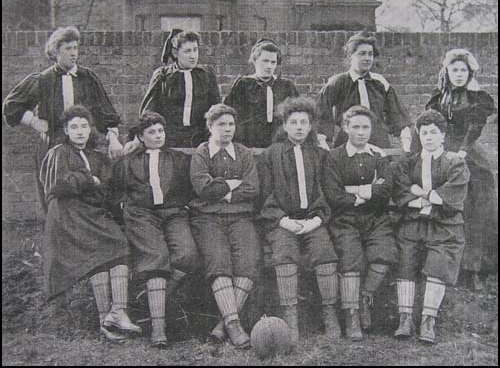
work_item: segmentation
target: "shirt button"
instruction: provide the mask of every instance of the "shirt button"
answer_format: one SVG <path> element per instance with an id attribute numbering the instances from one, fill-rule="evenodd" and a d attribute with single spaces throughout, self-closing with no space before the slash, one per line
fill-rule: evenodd
<path id="1" fill-rule="evenodd" d="M 361 178 L 362 179 L 364 179 L 363 175 Z"/>
<path id="2" fill-rule="evenodd" d="M 360 162 L 359 166 L 363 166 L 362 162 L 361 164 Z"/>

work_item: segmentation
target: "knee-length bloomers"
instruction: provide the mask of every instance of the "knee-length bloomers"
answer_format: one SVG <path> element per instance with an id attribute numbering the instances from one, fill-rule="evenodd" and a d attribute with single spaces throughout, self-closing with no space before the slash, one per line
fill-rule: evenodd
<path id="1" fill-rule="evenodd" d="M 252 151 L 238 143 L 231 143 L 227 148 L 221 148 L 210 142 L 206 142 L 199 146 L 192 156 L 190 175 L 192 183 L 198 197 L 190 202 L 192 212 L 191 223 L 194 237 L 204 258 L 207 280 L 211 282 L 218 277 L 222 276 L 233 277 L 245 277 L 255 281 L 258 275 L 258 264 L 261 260 L 261 252 L 259 238 L 253 221 L 255 201 L 259 193 L 259 181 Z M 242 181 L 240 186 L 232 191 L 225 180 L 237 179 Z M 230 200 L 225 199 L 230 194 Z"/>
<path id="2" fill-rule="evenodd" d="M 372 153 L 365 150 L 357 153 L 354 147 L 347 143 L 330 152 L 325 162 L 323 181 L 323 187 L 327 201 L 332 209 L 332 219 L 328 225 L 339 257 L 340 272 L 362 272 L 365 263 L 373 263 L 390 265 L 397 264 L 398 254 L 391 222 L 387 210 L 387 206 L 392 190 L 392 174 L 386 157 L 382 157 L 379 153 Z M 370 198 L 364 203 L 357 205 L 356 196 L 346 190 L 350 187 L 360 187 L 365 186 L 371 193 Z"/>
<path id="3" fill-rule="evenodd" d="M 111 167 L 106 155 L 91 149 L 80 150 L 68 143 L 56 146 L 49 151 L 42 164 L 40 179 L 44 186 L 48 206 L 43 253 L 44 261 L 44 271 L 49 297 L 53 297 L 65 291 L 79 280 L 90 274 L 97 268 L 111 262 L 123 262 L 129 251 L 127 240 L 120 228 L 109 214 L 111 199 L 110 193 Z M 100 179 L 100 185 L 94 182 L 93 175 Z M 90 170 L 86 166 L 82 154 L 87 158 Z"/>
<path id="4" fill-rule="evenodd" d="M 295 145 L 287 139 L 282 141 L 275 142 L 262 153 L 262 191 L 263 205 L 260 214 L 264 221 L 267 239 L 273 250 L 272 260 L 273 266 L 285 264 L 299 264 L 301 247 L 305 247 L 308 252 L 312 266 L 336 262 L 337 256 L 325 226 L 329 220 L 331 213 L 321 188 L 321 165 L 327 152 L 308 141 L 300 145 L 302 152 L 307 203 L 307 208 L 301 208 L 301 201 L 298 181 L 297 166 L 294 151 Z M 280 219 L 287 216 L 291 219 L 312 219 L 317 216 L 322 219 L 322 225 L 310 232 L 302 235 L 297 235 L 279 226 Z"/>
<path id="5" fill-rule="evenodd" d="M 403 279 L 416 280 L 421 265 L 424 276 L 437 278 L 449 285 L 454 285 L 457 280 L 464 247 L 464 224 L 463 213 L 469 175 L 469 171 L 464 160 L 459 158 L 447 158 L 446 152 L 441 149 L 432 153 L 431 166 L 432 190 L 429 197 L 431 203 L 438 203 L 442 199 L 442 204 L 438 205 L 432 204 L 430 214 L 421 213 L 422 209 L 418 205 L 418 197 L 411 193 L 411 185 L 416 184 L 422 187 L 422 158 L 420 153 L 402 159 L 397 166 L 394 179 L 394 200 L 397 206 L 401 208 L 403 216 L 397 227 L 396 234 L 400 252 L 399 277 Z"/>
<path id="6" fill-rule="evenodd" d="M 123 214 L 125 225 L 125 233 L 134 249 L 135 269 L 137 273 L 170 273 L 174 268 L 187 273 L 194 271 L 198 268 L 198 251 L 190 230 L 187 205 L 194 195 L 189 178 L 190 157 L 184 153 L 168 149 L 159 150 L 158 165 L 158 170 L 160 181 L 160 187 L 163 194 L 163 203 L 155 204 L 150 179 L 149 164 L 150 156 L 146 150 L 142 149 L 127 156 L 116 164 L 113 177 L 114 187 L 118 196 L 117 201 L 123 203 Z"/>

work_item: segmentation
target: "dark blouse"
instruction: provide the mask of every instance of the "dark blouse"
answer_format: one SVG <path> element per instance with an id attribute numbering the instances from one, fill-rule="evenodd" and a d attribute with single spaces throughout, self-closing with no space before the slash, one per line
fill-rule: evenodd
<path id="1" fill-rule="evenodd" d="M 198 66 L 191 70 L 193 94 L 190 126 L 183 126 L 183 118 L 185 95 L 185 83 L 183 73 L 174 65 L 160 67 L 155 70 L 151 79 L 149 87 L 141 104 L 140 114 L 146 110 L 150 110 L 159 113 L 165 118 L 167 125 L 166 133 L 167 137 L 166 145 L 170 147 L 195 147 L 208 139 L 208 135 L 204 115 L 212 105 L 220 103 L 221 99 L 215 74 L 213 70 L 204 66 Z"/>
<path id="2" fill-rule="evenodd" d="M 494 112 L 494 100 L 490 95 L 483 91 L 470 91 L 463 88 L 459 88 L 451 91 L 451 103 L 448 109 L 442 107 L 440 102 L 442 95 L 439 89 L 435 89 L 432 94 L 431 98 L 427 104 L 425 109 L 434 109 L 440 112 L 447 119 L 448 123 L 446 138 L 446 149 L 455 152 L 462 150 L 467 152 L 481 135 L 482 130 L 486 124 L 488 116 Z"/>
<path id="3" fill-rule="evenodd" d="M 143 148 L 126 156 L 115 164 L 113 172 L 113 187 L 115 191 L 115 202 L 121 202 L 127 205 L 131 205 L 144 208 L 156 209 L 167 208 L 178 208 L 186 206 L 194 196 L 194 193 L 189 178 L 190 156 L 181 152 L 170 149 L 163 148 L 160 152 L 158 162 L 159 162 L 158 171 L 160 179 L 160 185 L 164 198 L 163 204 L 154 206 L 153 193 L 150 183 L 149 162 L 150 156 Z"/>
<path id="4" fill-rule="evenodd" d="M 303 219 L 311 219 L 318 215 L 325 223 L 329 221 L 331 211 L 325 199 L 321 186 L 321 173 L 322 163 L 327 152 L 321 148 L 309 142 L 302 143 L 302 148 L 308 205 L 308 209 L 301 209 L 296 163 L 294 149 L 295 145 L 288 140 L 273 143 L 262 153 L 261 162 L 261 179 L 263 206 L 260 214 L 263 219 L 271 221 L 273 227 L 278 226 L 280 220 L 284 217 Z"/>
<path id="5" fill-rule="evenodd" d="M 378 153 L 374 153 L 373 156 L 367 153 L 357 153 L 350 157 L 348 155 L 345 144 L 333 150 L 328 154 L 324 168 L 322 184 L 326 199 L 332 210 L 333 215 L 345 213 L 383 213 L 385 210 L 391 195 L 393 180 L 389 167 L 388 158 L 382 156 Z M 354 208 L 356 197 L 345 190 L 345 186 L 358 186 L 372 183 L 372 198 L 360 205 Z M 374 181 L 381 178 L 385 181 L 381 184 L 373 184 Z"/>
<path id="6" fill-rule="evenodd" d="M 48 202 L 55 198 L 63 197 L 68 198 L 76 198 L 81 201 L 96 207 L 101 207 L 110 208 L 111 202 L 111 191 L 110 187 L 112 174 L 111 163 L 106 155 L 93 149 L 85 148 L 83 151 L 90 165 L 91 171 L 88 171 L 78 149 L 71 144 L 65 143 L 53 147 L 47 154 L 42 165 L 40 175 L 41 182 L 44 184 L 45 194 Z M 93 175 L 100 179 L 100 185 L 94 182 Z"/>
<path id="7" fill-rule="evenodd" d="M 59 66 L 54 65 L 40 73 L 33 73 L 20 82 L 8 95 L 4 101 L 3 112 L 4 119 L 9 125 L 14 126 L 19 124 L 24 113 L 28 110 L 34 111 L 38 105 L 38 117 L 48 121 L 49 128 L 48 135 L 56 139 L 51 139 L 51 146 L 63 142 L 64 134 L 62 125 L 59 120 L 64 109 L 62 87 L 62 76 L 64 72 Z M 120 118 L 113 107 L 102 84 L 95 73 L 90 69 L 79 65 L 76 73 L 77 77 L 73 77 L 74 103 L 83 105 L 91 111 L 98 131 L 104 134 L 108 133 L 106 129 L 120 125 Z"/>
<path id="8" fill-rule="evenodd" d="M 205 213 L 238 213 L 253 212 L 254 208 L 254 203 L 259 193 L 259 180 L 252 151 L 239 143 L 233 143 L 235 149 L 236 161 L 223 148 L 210 159 L 209 153 L 208 142 L 205 142 L 196 149 L 191 158 L 191 167 L 190 174 L 192 185 L 198 197 L 190 203 L 191 207 Z M 233 190 L 230 203 L 222 199 L 230 192 L 230 188 L 226 181 L 230 179 L 237 179 L 242 181 L 241 185 Z"/>
<path id="9" fill-rule="evenodd" d="M 273 107 L 275 112 L 278 104 L 282 102 L 288 97 L 296 97 L 299 95 L 292 81 L 278 77 L 277 79 L 272 78 L 268 84 L 258 79 L 254 75 L 239 77 L 234 83 L 228 95 L 224 100 L 224 103 L 235 108 L 238 114 L 235 136 L 234 140 L 243 144 L 248 147 L 255 147 L 264 148 L 270 145 L 280 123 L 274 115 L 272 123 L 267 123 L 267 85 L 271 86 L 273 93 Z"/>
<path id="10" fill-rule="evenodd" d="M 370 143 L 383 148 L 390 148 L 389 134 L 399 135 L 402 129 L 411 125 L 411 121 L 407 111 L 401 103 L 394 89 L 380 74 L 374 73 L 370 73 L 370 75 L 364 78 L 370 104 L 370 110 L 381 120 L 372 126 L 372 131 Z M 342 119 L 342 115 L 352 106 L 360 104 L 360 98 L 358 90 L 358 82 L 352 80 L 349 72 L 345 72 L 331 77 L 326 84 L 321 90 L 318 97 L 318 103 L 320 111 L 320 127 L 318 133 L 325 134 L 329 141 L 334 134 L 335 125 L 341 127 Z M 335 146 L 339 146 L 347 141 L 347 139 L 336 141 Z"/>
<path id="11" fill-rule="evenodd" d="M 445 150 L 442 155 L 436 159 L 432 158 L 431 168 L 432 178 L 432 189 L 436 191 L 443 201 L 443 205 L 433 205 L 430 218 L 440 223 L 456 225 L 464 223 L 462 214 L 464 206 L 470 174 L 466 164 L 463 159 L 456 157 L 448 159 Z M 420 209 L 408 207 L 408 203 L 418 197 L 411 193 L 411 185 L 416 184 L 422 187 L 422 160 L 419 152 L 402 159 L 398 164 L 394 176 L 394 184 L 393 199 L 397 206 L 400 207 L 404 215 L 404 219 L 411 220 L 421 218 Z"/>

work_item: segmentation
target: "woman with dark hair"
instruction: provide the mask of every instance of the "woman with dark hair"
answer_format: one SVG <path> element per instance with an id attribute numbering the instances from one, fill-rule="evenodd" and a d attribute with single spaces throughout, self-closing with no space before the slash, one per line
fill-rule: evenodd
<path id="1" fill-rule="evenodd" d="M 45 52 L 48 59 L 54 62 L 54 65 L 39 73 L 31 74 L 21 81 L 7 96 L 3 104 L 3 119 L 9 126 L 15 126 L 21 123 L 30 127 L 40 134 L 40 139 L 35 158 L 37 177 L 40 168 L 40 164 L 48 149 L 64 141 L 65 136 L 62 123 L 58 120 L 63 111 L 74 104 L 84 105 L 90 110 L 95 119 L 97 130 L 101 133 L 106 134 L 106 138 L 109 142 L 109 154 L 112 159 L 121 155 L 123 147 L 118 139 L 118 126 L 120 122 L 120 118 L 114 109 L 98 77 L 92 70 L 77 64 L 80 33 L 75 27 L 63 27 L 54 31 L 46 43 Z M 46 209 L 42 187 L 37 179 L 37 186 L 42 206 Z"/>
<path id="2" fill-rule="evenodd" d="M 340 338 L 340 330 L 335 307 L 338 289 L 336 268 L 337 257 L 325 225 L 329 221 L 331 211 L 325 199 L 321 186 L 322 163 L 327 151 L 318 147 L 313 127 L 316 121 L 315 100 L 303 97 L 287 99 L 277 108 L 283 121 L 282 133 L 276 136 L 275 142 L 262 153 L 262 175 L 261 180 L 263 204 L 260 214 L 263 220 L 267 240 L 273 250 L 272 262 L 276 272 L 280 303 L 284 310 L 283 318 L 291 330 L 292 342 L 297 345 L 299 338 L 297 304 L 298 268 L 300 252 L 304 249 L 310 254 L 311 263 L 315 270 L 323 307 L 323 317 L 326 335 L 333 339 Z"/>
<path id="3" fill-rule="evenodd" d="M 255 74 L 240 77 L 235 81 L 224 103 L 236 109 L 239 117 L 234 140 L 243 144 L 248 147 L 257 147 L 264 148 L 270 145 L 274 135 L 280 125 L 275 114 L 275 107 L 288 97 L 297 97 L 298 93 L 292 81 L 273 74 L 282 61 L 281 51 L 278 46 L 273 40 L 266 38 L 261 38 L 252 46 L 249 62 L 255 69 Z"/>
<path id="4" fill-rule="evenodd" d="M 160 114 L 150 111 L 145 111 L 134 128 L 135 132 L 143 147 L 128 155 L 115 165 L 113 178 L 115 191 L 123 207 L 124 231 L 135 252 L 134 263 L 137 276 L 146 281 L 152 330 L 150 339 L 154 347 L 164 348 L 168 345 L 165 333 L 165 309 L 167 304 L 171 302 L 173 294 L 179 283 L 187 274 L 197 269 L 198 252 L 190 230 L 188 213 L 185 207 L 193 196 L 193 192 L 189 177 L 190 157 L 186 154 L 168 148 L 166 144 L 165 121 Z"/>
<path id="5" fill-rule="evenodd" d="M 465 240 L 463 211 L 470 174 L 464 159 L 454 155 L 448 155 L 443 145 L 448 123 L 441 114 L 434 110 L 428 110 L 419 116 L 416 125 L 423 151 L 402 158 L 397 164 L 394 174 L 393 200 L 402 212 L 402 217 L 396 228 L 396 238 L 400 251 L 400 257 L 397 283 L 398 305 L 400 320 L 395 336 L 399 338 L 407 338 L 415 333 L 413 314 L 416 281 L 421 273 L 425 276 L 425 290 L 419 336 L 419 340 L 433 344 L 436 338 L 434 328 L 439 309 L 445 294 L 446 286 L 453 286 L 457 281 Z"/>
<path id="6" fill-rule="evenodd" d="M 481 90 L 474 76 L 479 69 L 479 64 L 472 54 L 464 49 L 449 50 L 444 58 L 439 76 L 438 87 L 433 93 L 426 107 L 439 111 L 446 119 L 448 123 L 448 131 L 445 138 L 445 147 L 451 156 L 453 151 L 458 157 L 464 158 L 471 173 L 464 213 L 466 244 L 461 268 L 466 272 L 466 278 L 470 288 L 475 291 L 481 290 L 482 286 L 478 274 L 485 256 L 489 253 L 495 264 L 498 260 L 498 218 L 497 197 L 493 173 L 485 152 L 476 143 L 487 121 L 487 117 L 494 112 L 494 100 L 487 92 Z"/>
<path id="7" fill-rule="evenodd" d="M 371 310 L 376 294 L 391 266 L 396 264 L 399 259 L 387 206 L 392 190 L 392 177 L 387 158 L 381 153 L 368 151 L 367 144 L 370 138 L 373 123 L 377 118 L 373 112 L 361 105 L 356 105 L 349 108 L 343 115 L 343 128 L 348 136 L 348 141 L 343 145 L 331 151 L 326 160 L 323 173 L 323 188 L 326 200 L 332 209 L 332 219 L 328 225 L 335 247 L 339 254 L 339 266 L 342 309 L 345 313 L 346 337 L 354 341 L 363 339 L 362 329 L 369 329 L 371 325 Z"/>
<path id="8" fill-rule="evenodd" d="M 236 348 L 250 348 L 250 338 L 241 326 L 239 314 L 258 276 L 258 266 L 261 256 L 259 239 L 254 223 L 254 202 L 259 193 L 259 181 L 252 151 L 241 144 L 232 142 L 236 123 L 236 112 L 232 107 L 222 104 L 218 104 L 211 107 L 205 115 L 206 123 L 211 135 L 209 141 L 200 145 L 192 155 L 190 175 L 197 198 L 190 202 L 191 212 L 191 224 L 194 237 L 203 256 L 207 281 L 211 287 L 222 318 L 210 334 L 217 340 L 225 340 L 227 336 Z"/>
<path id="9" fill-rule="evenodd" d="M 111 340 L 120 340 L 126 338 L 122 335 L 111 331 L 106 328 L 113 325 L 123 331 L 141 332 L 140 327 L 132 324 L 126 312 L 128 297 L 128 274 L 127 257 L 129 253 L 128 241 L 120 228 L 109 215 L 111 200 L 110 182 L 111 178 L 111 167 L 109 159 L 103 154 L 90 148 L 87 144 L 91 135 L 93 120 L 91 113 L 83 106 L 75 105 L 65 110 L 60 121 L 66 138 L 65 142 L 50 149 L 42 162 L 40 174 L 40 180 L 44 187 L 48 208 L 43 249 L 44 271 L 49 298 L 54 298 L 67 290 L 79 280 L 89 276 L 92 285 L 99 315 L 101 333 Z"/>
<path id="10" fill-rule="evenodd" d="M 213 105 L 221 101 L 219 89 L 214 71 L 208 67 L 198 64 L 200 43 L 201 39 L 198 33 L 191 31 L 182 31 L 178 29 L 173 29 L 164 45 L 162 56 L 163 65 L 154 71 L 149 87 L 140 106 L 140 115 L 147 110 L 156 112 L 163 116 L 166 122 L 166 144 L 170 147 L 196 147 L 202 142 L 207 141 L 208 135 L 205 125 L 204 114 Z M 130 149 L 137 148 L 141 144 L 135 140 Z M 128 145 L 125 153 L 129 151 Z"/>
<path id="11" fill-rule="evenodd" d="M 319 139 L 330 141 L 338 133 L 333 146 L 337 147 L 347 142 L 347 135 L 341 128 L 343 115 L 347 109 L 354 105 L 362 105 L 374 112 L 378 119 L 372 123 L 372 132 L 370 143 L 381 148 L 391 148 L 388 134 L 400 136 L 402 148 L 409 152 L 411 141 L 410 118 L 405 108 L 400 102 L 395 90 L 382 75 L 371 72 L 374 60 L 378 53 L 376 45 L 376 39 L 365 32 L 361 32 L 350 37 L 345 46 L 346 56 L 351 65 L 349 71 L 332 76 L 320 92 L 318 97 L 321 114 L 320 118 Z"/>

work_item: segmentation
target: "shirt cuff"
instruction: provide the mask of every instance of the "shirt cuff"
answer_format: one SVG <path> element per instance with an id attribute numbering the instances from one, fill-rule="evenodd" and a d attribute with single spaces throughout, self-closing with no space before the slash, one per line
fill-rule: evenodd
<path id="1" fill-rule="evenodd" d="M 34 117 L 34 113 L 30 110 L 27 110 L 23 115 L 21 120 L 21 124 L 29 126 L 31 126 L 31 123 Z"/>
<path id="2" fill-rule="evenodd" d="M 436 205 L 441 205 L 443 204 L 443 200 L 435 190 L 432 190 L 429 195 L 429 202 Z"/>
<path id="3" fill-rule="evenodd" d="M 372 195 L 372 185 L 370 184 L 365 184 L 367 185 L 363 185 L 359 186 L 359 196 L 363 199 L 367 200 L 371 199 Z"/>
<path id="4" fill-rule="evenodd" d="M 413 200 L 409 202 L 408 203 L 408 207 L 413 208 L 422 208 L 422 198 L 418 198 Z"/>
<path id="5" fill-rule="evenodd" d="M 117 139 L 119 136 L 119 132 L 118 128 L 114 127 L 112 128 L 107 128 L 108 132 L 106 136 L 106 138 L 109 142 L 110 136 L 110 134 L 115 134 Z"/>
<path id="6" fill-rule="evenodd" d="M 366 202 L 366 200 L 365 200 L 357 195 L 356 194 L 356 199 L 354 205 L 356 207 Z"/>
<path id="7" fill-rule="evenodd" d="M 229 203 L 231 202 L 232 196 L 232 191 L 229 191 L 223 198 L 223 200 L 225 200 Z"/>
<path id="8" fill-rule="evenodd" d="M 355 195 L 358 195 L 360 186 L 351 185 L 349 186 L 345 186 L 344 188 L 347 193 Z"/>

